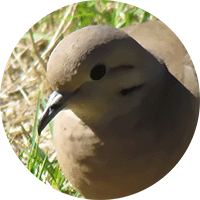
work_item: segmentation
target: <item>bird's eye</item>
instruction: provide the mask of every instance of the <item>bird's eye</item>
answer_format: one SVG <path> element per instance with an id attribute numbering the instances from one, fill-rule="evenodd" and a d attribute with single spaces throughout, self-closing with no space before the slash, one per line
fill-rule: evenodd
<path id="1" fill-rule="evenodd" d="M 93 80 L 98 80 L 102 79 L 105 75 L 106 73 L 106 66 L 102 64 L 97 64 L 99 65 L 94 66 L 90 73 L 90 78 Z"/>

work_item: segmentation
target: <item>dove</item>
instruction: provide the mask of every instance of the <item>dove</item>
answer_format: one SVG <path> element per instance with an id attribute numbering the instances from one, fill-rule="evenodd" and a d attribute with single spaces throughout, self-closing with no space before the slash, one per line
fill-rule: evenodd
<path id="1" fill-rule="evenodd" d="M 114 199 L 137 193 L 149 187 L 164 177 L 178 162 L 184 154 L 190 143 L 196 127 L 199 111 L 199 91 L 197 79 L 193 64 L 184 46 L 172 31 L 161 21 L 157 20 L 133 26 L 117 29 L 110 26 L 100 25 L 88 26 L 71 33 L 60 42 L 52 52 L 47 65 L 47 79 L 53 91 L 39 120 L 38 130 L 39 134 L 54 117 L 54 131 L 53 140 L 58 160 L 62 170 L 72 185 L 87 199 Z"/>

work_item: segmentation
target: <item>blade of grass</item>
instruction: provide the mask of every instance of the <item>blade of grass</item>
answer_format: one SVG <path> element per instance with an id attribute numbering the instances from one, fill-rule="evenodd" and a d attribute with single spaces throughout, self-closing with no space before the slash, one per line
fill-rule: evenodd
<path id="1" fill-rule="evenodd" d="M 41 93 L 40 95 L 41 92 L 39 92 L 39 97 L 37 102 L 36 113 L 34 122 L 33 131 L 33 136 L 31 142 L 31 149 L 30 153 L 32 153 L 35 147 L 36 142 L 36 138 L 38 134 L 37 128 L 38 126 L 38 118 L 39 114 L 40 102 L 40 97 Z"/>
<path id="2" fill-rule="evenodd" d="M 46 165 L 47 160 L 48 156 L 46 155 L 44 160 L 43 161 L 41 168 L 37 176 L 37 178 L 41 180 L 41 177 Z"/>
<path id="3" fill-rule="evenodd" d="M 76 191 L 74 196 L 77 197 L 81 196 L 79 195 L 81 194 L 77 191 Z"/>

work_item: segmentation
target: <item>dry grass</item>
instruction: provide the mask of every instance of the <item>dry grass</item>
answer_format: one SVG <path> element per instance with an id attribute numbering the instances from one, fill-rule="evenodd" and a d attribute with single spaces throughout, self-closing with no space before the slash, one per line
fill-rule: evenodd
<path id="1" fill-rule="evenodd" d="M 31 134 L 33 127 L 39 91 L 39 86 L 46 98 L 51 92 L 46 79 L 46 65 L 49 55 L 55 46 L 60 40 L 62 35 L 68 30 L 72 20 L 64 20 L 67 17 L 74 14 L 74 11 L 77 5 L 72 5 L 72 6 L 59 10 L 60 14 L 59 18 L 63 20 L 56 24 L 51 21 L 57 17 L 56 12 L 50 14 L 47 18 L 50 18 L 49 23 L 43 23 L 42 20 L 34 25 L 22 38 L 14 49 L 9 59 L 3 76 L 0 96 L 1 98 L 1 108 L 3 123 L 8 138 L 16 154 L 19 156 L 28 143 L 24 130 Z M 46 131 L 43 136 L 44 138 L 49 137 Z M 43 147 L 43 149 L 48 148 L 49 144 Z M 43 142 L 41 138 L 41 147 Z M 41 24 L 46 26 L 42 27 L 41 28 Z"/>

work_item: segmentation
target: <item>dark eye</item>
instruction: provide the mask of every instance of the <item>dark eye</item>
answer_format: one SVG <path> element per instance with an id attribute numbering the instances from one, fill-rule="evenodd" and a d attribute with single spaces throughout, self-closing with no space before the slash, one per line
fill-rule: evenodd
<path id="1" fill-rule="evenodd" d="M 103 78 L 105 76 L 106 72 L 106 66 L 102 64 L 98 64 L 100 65 L 97 65 L 91 70 L 90 75 L 91 79 L 94 80 L 99 80 Z"/>

